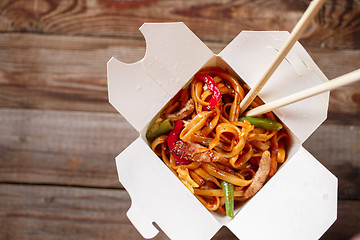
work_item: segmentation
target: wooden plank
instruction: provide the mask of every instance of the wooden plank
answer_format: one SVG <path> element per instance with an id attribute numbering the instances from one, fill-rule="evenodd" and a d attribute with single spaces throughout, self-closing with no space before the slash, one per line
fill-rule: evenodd
<path id="1" fill-rule="evenodd" d="M 0 31 L 13 32 L 30 32 L 73 35 L 114 36 L 137 38 L 142 38 L 137 29 L 145 22 L 184 21 L 201 39 L 216 42 L 229 42 L 242 30 L 284 30 L 291 31 L 311 1 L 281 0 L 260 1 L 262 0 L 249 1 L 239 0 L 220 3 L 216 0 L 188 1 L 120 1 L 107 0 L 99 1 L 88 0 L 84 1 L 16 0 L 18 1 L 6 0 L 0 4 L 1 17 L 0 22 Z M 331 48 L 359 48 L 360 44 L 358 40 L 360 36 L 359 22 L 360 6 L 359 1 L 327 1 L 322 10 L 313 21 L 311 25 L 302 37 L 301 42 L 307 46 L 311 46 Z"/>
<path id="2" fill-rule="evenodd" d="M 1 106 L 26 108 L 31 107 L 49 109 L 68 109 L 88 111 L 116 112 L 108 102 L 107 94 L 106 63 L 112 56 L 132 62 L 141 58 L 145 52 L 144 41 L 116 40 L 109 38 L 94 38 L 72 37 L 12 34 L 0 34 L 0 73 L 0 98 Z"/>
<path id="3" fill-rule="evenodd" d="M 319 127 L 309 139 L 304 143 L 304 147 L 338 178 L 338 185 L 339 189 L 338 193 L 339 199 L 347 199 L 360 200 L 360 130 L 359 126 L 351 125 L 327 124 L 325 123 Z"/>
<path id="4" fill-rule="evenodd" d="M 48 36 L 33 34 L 0 34 L 0 107 L 32 108 L 47 109 L 107 112 L 116 112 L 107 101 L 106 62 L 113 56 L 126 62 L 133 62 L 142 58 L 145 52 L 145 42 L 140 40 L 88 37 Z M 360 60 L 360 50 L 337 50 L 315 49 L 310 48 L 310 54 L 329 78 L 333 78 L 356 69 Z M 335 118 L 344 114 L 353 121 L 359 121 L 360 109 L 360 83 L 332 91 L 330 105 L 330 116 Z M 220 52 L 226 43 L 212 43 L 206 42 L 214 52 Z"/>
<path id="5" fill-rule="evenodd" d="M 10 184 L 0 184 L 0 239 L 80 239 L 141 239 L 141 235 L 137 231 L 131 224 L 125 215 L 130 205 L 130 200 L 128 194 L 122 190 L 92 189 L 49 186 L 38 186 Z M 159 239 L 166 239 L 162 232 Z"/>
<path id="6" fill-rule="evenodd" d="M 115 165 L 115 157 L 137 137 L 137 132 L 118 114 L 96 114 L 81 112 L 46 111 L 11 109 L 0 109 L 0 181 L 5 182 L 36 183 L 48 184 L 71 185 L 103 187 L 121 187 L 118 181 Z"/>
<path id="7" fill-rule="evenodd" d="M 116 190 L 89 188 L 83 188 L 51 186 L 45 186 L 10 184 L 0 184 L 0 239 L 61 239 L 65 238 L 78 239 L 142 239 L 140 235 L 134 227 L 130 223 L 125 214 L 130 205 L 130 200 L 128 194 L 123 190 Z M 322 239 L 335 240 L 348 239 L 359 231 L 360 227 L 360 201 L 340 201 L 338 209 L 338 218 L 336 222 L 325 234 Z M 212 239 L 237 239 L 228 229 L 222 228 Z M 168 239 L 165 233 L 161 232 L 153 239 Z"/>
<path id="8" fill-rule="evenodd" d="M 0 182 L 88 186 L 115 188 L 122 187 L 118 182 L 114 159 L 117 155 L 135 139 L 138 133 L 118 114 L 74 112 L 70 111 L 54 111 L 10 109 L 0 109 L 0 131 L 3 135 L 0 139 Z M 306 149 L 339 178 L 339 199 L 355 199 L 360 200 L 360 164 L 359 160 L 360 152 L 360 125 L 341 125 L 325 123 L 304 143 Z"/>

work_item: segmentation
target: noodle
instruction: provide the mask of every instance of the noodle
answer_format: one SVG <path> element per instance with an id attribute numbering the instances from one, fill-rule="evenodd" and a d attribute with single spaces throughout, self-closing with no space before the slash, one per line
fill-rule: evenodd
<path id="1" fill-rule="evenodd" d="M 222 185 L 224 181 L 234 186 L 233 195 L 235 202 L 244 201 L 253 196 L 262 186 L 264 182 L 275 174 L 278 168 L 286 159 L 286 152 L 288 135 L 285 129 L 271 130 L 246 121 L 239 120 L 240 104 L 245 95 L 245 91 L 240 82 L 225 70 L 219 67 L 208 67 L 200 70 L 194 77 L 188 87 L 183 89 L 165 106 L 155 124 L 159 123 L 169 117 L 175 122 L 175 129 L 150 141 L 150 147 L 163 161 L 166 165 L 209 211 L 224 211 L 226 201 Z M 258 117 L 277 121 L 275 115 L 270 112 Z M 257 97 L 250 105 L 252 109 L 264 103 Z M 180 125 L 176 125 L 180 121 Z"/>

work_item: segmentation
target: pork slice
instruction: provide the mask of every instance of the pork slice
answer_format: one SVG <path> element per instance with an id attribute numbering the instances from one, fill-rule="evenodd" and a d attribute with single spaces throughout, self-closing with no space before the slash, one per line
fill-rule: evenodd
<path id="1" fill-rule="evenodd" d="M 189 99 L 186 103 L 184 107 L 177 112 L 176 113 L 168 114 L 165 115 L 166 118 L 170 118 L 176 121 L 183 119 L 191 115 L 194 111 L 195 107 L 195 103 L 193 99 Z"/>
<path id="2" fill-rule="evenodd" d="M 217 162 L 223 160 L 224 157 L 219 153 L 215 151 L 209 149 L 199 144 L 191 142 L 184 142 L 180 140 L 176 142 L 175 146 L 172 150 L 172 153 L 186 160 L 194 161 L 199 162 Z"/>
<path id="3" fill-rule="evenodd" d="M 244 200 L 245 200 L 255 195 L 261 188 L 265 182 L 268 176 L 270 171 L 271 159 L 270 152 L 268 151 L 264 151 L 261 158 L 259 163 L 259 167 L 254 177 L 253 182 L 252 182 L 244 193 Z"/>

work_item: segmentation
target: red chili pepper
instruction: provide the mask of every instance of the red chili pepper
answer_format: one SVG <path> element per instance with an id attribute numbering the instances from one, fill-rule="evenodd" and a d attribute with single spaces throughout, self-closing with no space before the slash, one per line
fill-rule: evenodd
<path id="1" fill-rule="evenodd" d="M 182 158 L 182 157 L 172 153 L 172 150 L 175 146 L 177 141 L 182 141 L 179 139 L 179 135 L 182 129 L 183 125 L 183 120 L 182 122 L 181 120 L 176 122 L 174 128 L 169 134 L 167 141 L 170 151 L 176 161 L 180 164 L 189 164 L 193 161 L 186 160 Z"/>
<path id="2" fill-rule="evenodd" d="M 179 140 L 179 135 L 183 126 L 183 122 L 181 120 L 176 122 L 175 121 L 174 129 L 170 132 L 167 140 L 168 146 L 170 150 L 174 148 L 175 147 L 175 143 Z"/>
<path id="3" fill-rule="evenodd" d="M 196 73 L 194 77 L 203 81 L 204 81 L 207 86 L 208 89 L 213 93 L 212 97 L 209 102 L 209 105 L 203 108 L 206 110 L 212 110 L 217 104 L 220 99 L 221 95 L 221 94 L 216 82 L 215 81 L 210 75 L 202 73 Z"/>

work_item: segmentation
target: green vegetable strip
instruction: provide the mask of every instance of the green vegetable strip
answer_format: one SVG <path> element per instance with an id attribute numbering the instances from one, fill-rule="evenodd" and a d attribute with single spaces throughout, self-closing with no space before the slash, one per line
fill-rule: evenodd
<path id="1" fill-rule="evenodd" d="M 153 140 L 159 136 L 164 134 L 174 129 L 174 121 L 170 118 L 168 118 L 157 124 L 153 124 L 148 130 L 146 134 L 146 138 L 149 140 Z"/>
<path id="2" fill-rule="evenodd" d="M 225 201 L 226 215 L 232 218 L 234 217 L 234 188 L 233 184 L 229 183 L 225 181 L 221 181 L 221 184 L 223 192 L 225 197 Z"/>
<path id="3" fill-rule="evenodd" d="M 278 131 L 278 130 L 282 129 L 282 124 L 276 121 L 266 118 L 247 117 L 243 117 L 239 118 L 239 121 L 244 121 L 246 120 L 256 127 L 265 129 L 270 130 L 274 130 Z"/>

